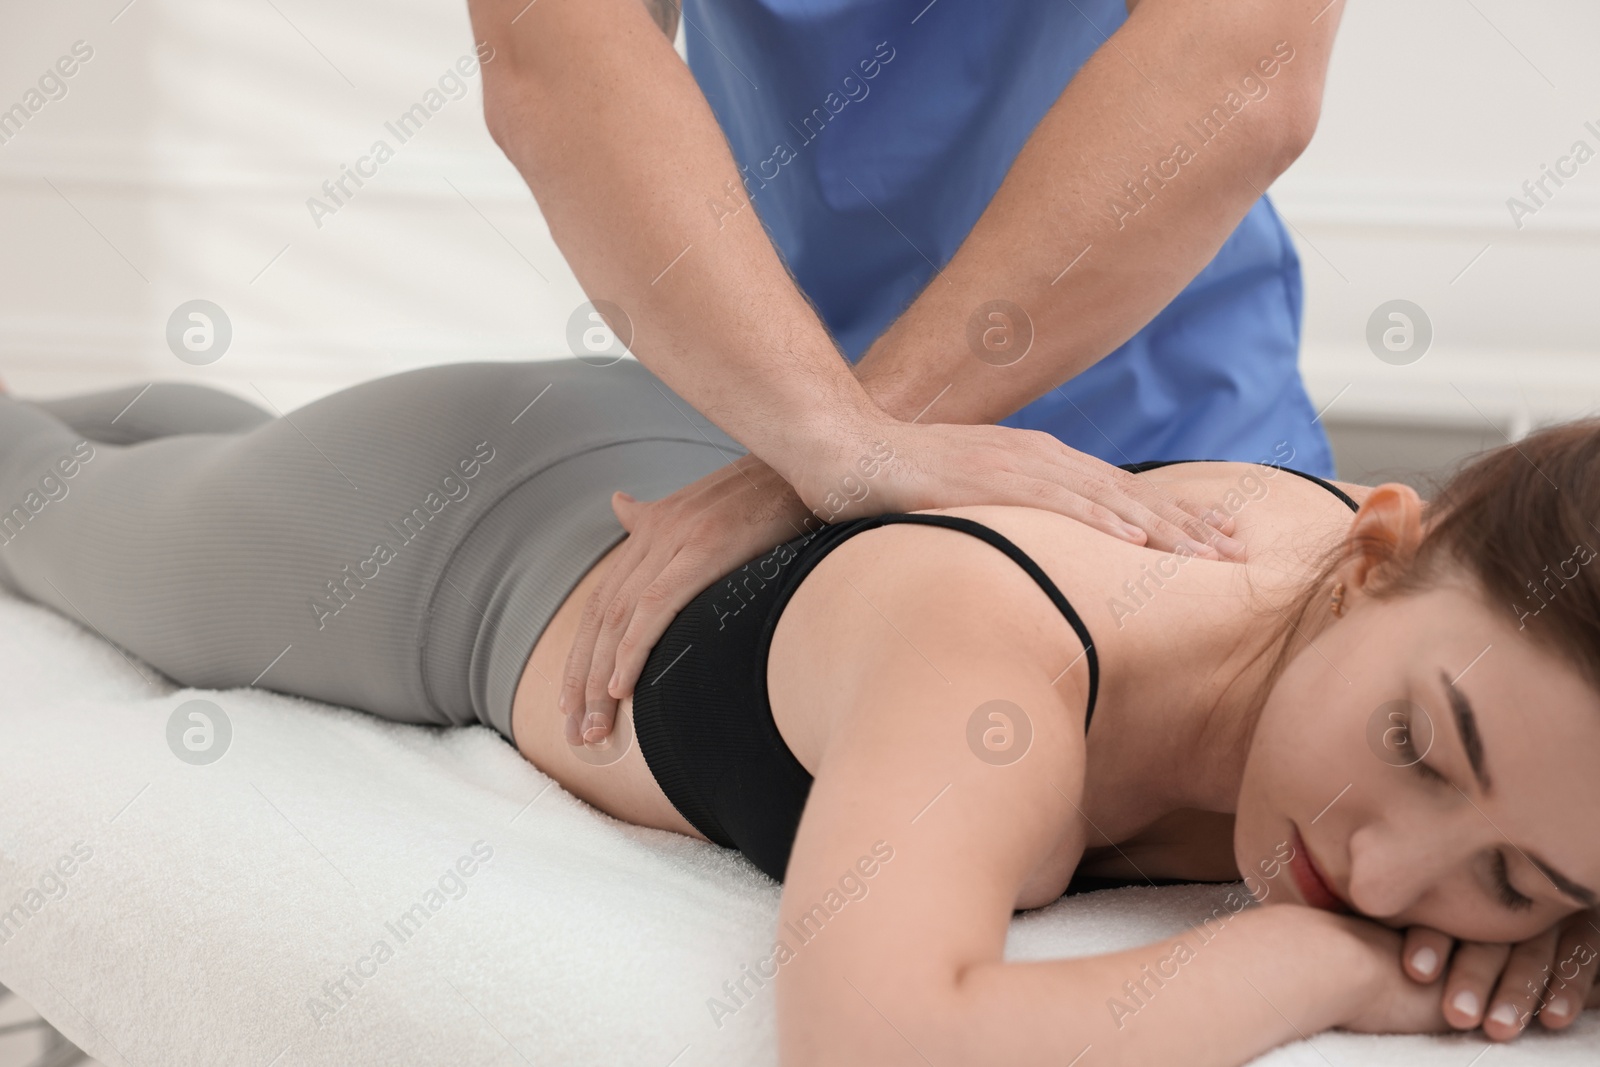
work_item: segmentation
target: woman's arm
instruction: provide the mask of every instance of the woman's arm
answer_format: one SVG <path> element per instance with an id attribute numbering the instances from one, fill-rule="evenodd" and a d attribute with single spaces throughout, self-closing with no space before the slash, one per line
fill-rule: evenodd
<path id="1" fill-rule="evenodd" d="M 1083 720 L 1086 674 L 1079 643 L 1039 590 L 1016 565 L 985 544 L 948 531 L 927 531 L 928 549 L 897 542 L 906 556 L 938 553 L 938 581 L 865 553 L 835 552 L 797 594 L 779 629 L 769 676 L 779 722 L 827 722 L 829 705 L 837 709 L 786 875 L 775 956 L 781 1051 L 786 1067 L 815 1064 L 1068 1064 L 1093 1045 L 1092 1064 L 1238 1064 L 1280 1043 L 1358 1018 L 1399 1029 L 1439 1027 L 1438 990 L 1417 988 L 1398 972 L 1398 933 L 1296 906 L 1228 909 L 1183 937 L 1094 958 L 1006 964 L 1002 955 L 1013 906 L 1052 884 L 1058 892 L 1082 851 Z M 805 616 L 840 620 L 824 634 L 806 633 Z M 1370 1013 L 1375 995 L 1392 993 L 1381 1017 Z"/>
<path id="2" fill-rule="evenodd" d="M 1398 973 L 1399 936 L 1375 925 L 1296 905 L 1236 908 L 1245 901 L 1231 898 L 1200 926 L 1181 936 L 1109 955 L 1031 963 L 986 962 L 969 968 L 957 983 L 947 1025 L 961 1062 L 1066 1063 L 1093 1046 L 1092 1063 L 1104 1065 L 1186 1064 L 1195 1067 L 1224 1067 L 1244 1063 L 1276 1046 L 1364 1018 L 1382 993 L 1398 985 L 1385 971 Z M 1438 987 L 1411 990 L 1409 997 L 1374 1016 L 1373 1032 L 1443 1030 Z M 1368 926 L 1371 938 L 1354 927 Z"/>

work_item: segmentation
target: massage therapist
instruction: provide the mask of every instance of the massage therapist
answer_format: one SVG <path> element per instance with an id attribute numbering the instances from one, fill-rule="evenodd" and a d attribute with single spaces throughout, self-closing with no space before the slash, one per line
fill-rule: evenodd
<path id="1" fill-rule="evenodd" d="M 1272 461 L 1331 478 L 1332 454 L 1297 371 L 1301 284 L 1297 255 L 1264 192 L 1312 137 L 1342 0 L 690 0 L 520 0 L 467 0 L 475 35 L 496 57 L 483 67 L 487 127 L 531 188 L 555 239 L 604 321 L 659 378 L 750 450 L 750 455 L 657 503 L 616 498 L 617 517 L 633 535 L 594 596 L 561 685 L 571 741 L 602 739 L 664 626 L 699 590 L 743 561 L 824 521 L 874 513 L 977 504 L 1045 506 L 1139 543 L 1237 559 L 1230 523 L 1110 465 L 1176 457 Z M 685 25 L 687 67 L 672 47 L 680 17 Z"/>

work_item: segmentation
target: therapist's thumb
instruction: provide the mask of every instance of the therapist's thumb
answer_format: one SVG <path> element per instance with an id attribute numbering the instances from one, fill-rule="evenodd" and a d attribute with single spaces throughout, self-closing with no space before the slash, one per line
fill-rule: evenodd
<path id="1" fill-rule="evenodd" d="M 636 523 L 646 504 L 621 491 L 617 491 L 613 495 L 611 502 L 614 513 L 621 524 L 630 535 L 634 532 Z"/>

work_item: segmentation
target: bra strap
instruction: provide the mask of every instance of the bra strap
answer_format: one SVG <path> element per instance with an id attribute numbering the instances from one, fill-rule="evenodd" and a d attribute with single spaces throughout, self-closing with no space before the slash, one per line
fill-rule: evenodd
<path id="1" fill-rule="evenodd" d="M 1338 487 L 1316 475 L 1289 467 L 1255 460 L 1256 465 L 1270 467 L 1291 473 L 1317 484 L 1336 496 L 1353 511 L 1359 511 L 1359 504 L 1346 493 Z M 1234 461 L 1199 459 L 1188 459 L 1184 460 L 1159 460 L 1120 465 L 1121 469 L 1137 474 L 1171 465 L 1200 462 L 1238 462 Z"/>
<path id="2" fill-rule="evenodd" d="M 992 528 L 972 520 L 954 516 L 899 513 L 879 516 L 875 525 L 895 523 L 910 523 L 948 528 L 979 538 L 1002 552 L 1019 565 L 1041 588 L 1072 627 L 1082 643 L 1089 667 L 1089 684 L 1084 730 L 1088 731 L 1096 704 L 1099 676 L 1098 658 L 1088 629 L 1069 601 L 1039 565 L 1017 545 Z"/>

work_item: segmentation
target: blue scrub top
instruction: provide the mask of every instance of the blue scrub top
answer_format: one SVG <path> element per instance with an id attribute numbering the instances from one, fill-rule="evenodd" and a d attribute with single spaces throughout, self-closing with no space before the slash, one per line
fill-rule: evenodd
<path id="1" fill-rule="evenodd" d="M 851 360 L 857 360 L 950 258 L 988 204 L 1029 135 L 1083 63 L 1128 18 L 1123 0 L 1007 2 L 900 0 L 683 0 L 688 63 L 728 139 L 756 209 L 793 274 Z M 1003 424 L 1045 430 L 1077 449 L 1116 464 L 1150 460 L 1205 458 L 1276 462 L 1330 479 L 1335 474 L 1330 446 L 1303 387 L 1297 364 L 1302 298 L 1299 259 L 1271 203 L 1263 196 L 1194 281 L 1131 340 L 1061 387 L 1027 405 Z M 731 194 L 710 210 L 719 214 L 738 207 Z"/>

